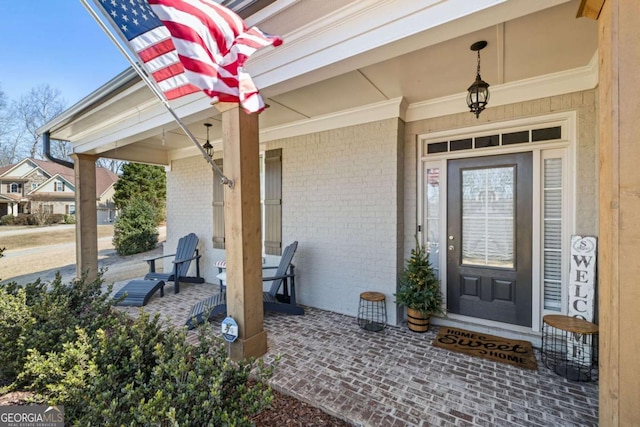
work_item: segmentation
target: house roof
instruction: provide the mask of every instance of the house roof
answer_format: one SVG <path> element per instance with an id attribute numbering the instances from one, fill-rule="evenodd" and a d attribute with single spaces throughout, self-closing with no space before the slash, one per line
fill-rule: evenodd
<path id="1" fill-rule="evenodd" d="M 110 170 L 105 168 L 96 168 L 96 192 L 98 197 L 102 196 L 107 190 L 113 186 L 118 179 L 118 175 L 117 175 Z"/>
<path id="2" fill-rule="evenodd" d="M 12 171 L 16 170 L 16 167 L 27 162 L 35 166 L 32 170 L 40 169 L 47 177 L 52 178 L 59 177 L 75 187 L 75 174 L 73 169 L 57 163 L 49 161 L 31 158 L 27 158 L 13 165 L 3 166 L 0 170 L 0 179 L 6 180 L 8 179 L 25 180 L 24 175 L 12 175 Z M 96 167 L 96 197 L 100 197 L 115 184 L 119 176 L 106 168 Z"/>

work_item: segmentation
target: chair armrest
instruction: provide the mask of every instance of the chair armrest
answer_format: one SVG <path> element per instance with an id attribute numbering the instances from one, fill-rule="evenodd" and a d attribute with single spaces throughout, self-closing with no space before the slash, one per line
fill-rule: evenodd
<path id="1" fill-rule="evenodd" d="M 149 273 L 155 273 L 155 262 L 156 260 L 172 256 L 175 256 L 175 254 L 169 254 L 167 255 L 161 255 L 156 257 L 144 259 L 148 264 L 149 266 Z"/>
<path id="2" fill-rule="evenodd" d="M 264 270 L 271 269 L 275 269 L 279 268 L 279 265 L 273 265 L 265 266 L 263 265 L 262 269 Z M 295 267 L 295 265 L 290 263 L 288 269 L 296 268 Z"/>
<path id="3" fill-rule="evenodd" d="M 173 260 L 172 263 L 174 264 L 178 264 L 183 263 L 189 261 L 190 261 L 201 258 L 201 255 L 197 255 L 190 258 L 178 260 Z"/>
<path id="4" fill-rule="evenodd" d="M 144 261 L 149 262 L 154 261 L 158 259 L 164 258 L 166 257 L 175 256 L 175 254 L 168 254 L 166 255 L 162 255 L 151 258 L 148 258 L 144 259 Z"/>
<path id="5" fill-rule="evenodd" d="M 262 281 L 271 281 L 280 279 L 284 279 L 288 278 L 293 277 L 296 275 L 294 274 L 285 274 L 283 275 L 271 277 L 263 277 Z"/>

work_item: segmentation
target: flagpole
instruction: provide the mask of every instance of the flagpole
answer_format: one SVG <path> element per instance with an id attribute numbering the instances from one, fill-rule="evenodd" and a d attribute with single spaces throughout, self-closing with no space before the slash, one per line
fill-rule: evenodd
<path id="1" fill-rule="evenodd" d="M 80 0 L 85 8 L 105 33 L 116 46 L 149 88 L 160 101 L 192 142 L 196 145 L 204 157 L 220 177 L 222 184 L 227 184 L 232 190 L 234 186 L 234 182 L 225 176 L 217 165 L 200 144 L 192 133 L 178 116 L 155 83 L 147 74 L 146 70 L 132 57 L 128 50 L 121 45 L 119 38 L 112 33 L 107 25 L 101 20 L 99 16 L 89 5 L 86 0 Z"/>

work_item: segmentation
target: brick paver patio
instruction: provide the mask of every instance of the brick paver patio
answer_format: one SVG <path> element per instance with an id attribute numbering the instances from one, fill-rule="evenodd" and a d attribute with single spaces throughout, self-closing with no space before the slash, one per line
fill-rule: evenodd
<path id="1" fill-rule="evenodd" d="M 275 389 L 300 399 L 359 426 L 595 426 L 598 422 L 598 383 L 578 383 L 569 381 L 553 373 L 542 364 L 537 349 L 538 372 L 436 348 L 431 344 L 437 333 L 436 326 L 424 334 L 413 333 L 402 327 L 389 327 L 380 333 L 361 330 L 353 317 L 307 307 L 305 316 L 290 316 L 267 312 L 265 319 L 269 350 L 264 360 L 270 362 L 278 355 L 282 358 L 270 383 Z M 150 313 L 159 313 L 169 318 L 172 324 L 183 325 L 193 304 L 218 289 L 218 285 L 182 285 L 180 294 L 174 294 L 171 286 L 165 287 L 165 297 L 154 296 L 144 310 Z M 134 315 L 138 308 L 122 308 Z M 214 321 L 212 327 L 219 331 L 220 324 Z"/>

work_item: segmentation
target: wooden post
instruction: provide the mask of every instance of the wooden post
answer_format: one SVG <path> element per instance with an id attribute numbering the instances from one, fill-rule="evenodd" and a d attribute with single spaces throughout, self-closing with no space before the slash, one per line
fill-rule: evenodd
<path id="1" fill-rule="evenodd" d="M 599 375 L 599 425 L 604 426 L 636 426 L 640 419 L 640 297 L 640 263 L 637 256 L 640 251 L 640 173 L 638 166 L 640 150 L 640 85 L 637 80 L 640 67 L 640 46 L 638 35 L 640 24 L 640 1 L 606 0 L 598 17 L 599 39 L 599 216 L 599 235 L 600 249 L 598 259 L 599 324 L 600 328 Z"/>
<path id="2" fill-rule="evenodd" d="M 267 336 L 263 326 L 263 315 L 261 243 L 261 222 L 260 199 L 258 114 L 247 114 L 236 104 L 217 104 L 216 108 L 222 112 L 223 150 L 224 173 L 233 183 L 233 188 L 225 187 L 225 243 L 227 267 L 227 312 L 238 324 L 238 338 L 231 346 L 230 356 L 232 360 L 239 360 L 262 356 L 267 350 Z"/>
<path id="3" fill-rule="evenodd" d="M 87 273 L 87 280 L 92 281 L 97 278 L 98 268 L 97 222 L 96 167 L 95 162 L 98 156 L 75 154 L 71 156 L 74 160 L 75 190 L 76 214 L 76 275 L 79 279 L 83 273 Z"/>

